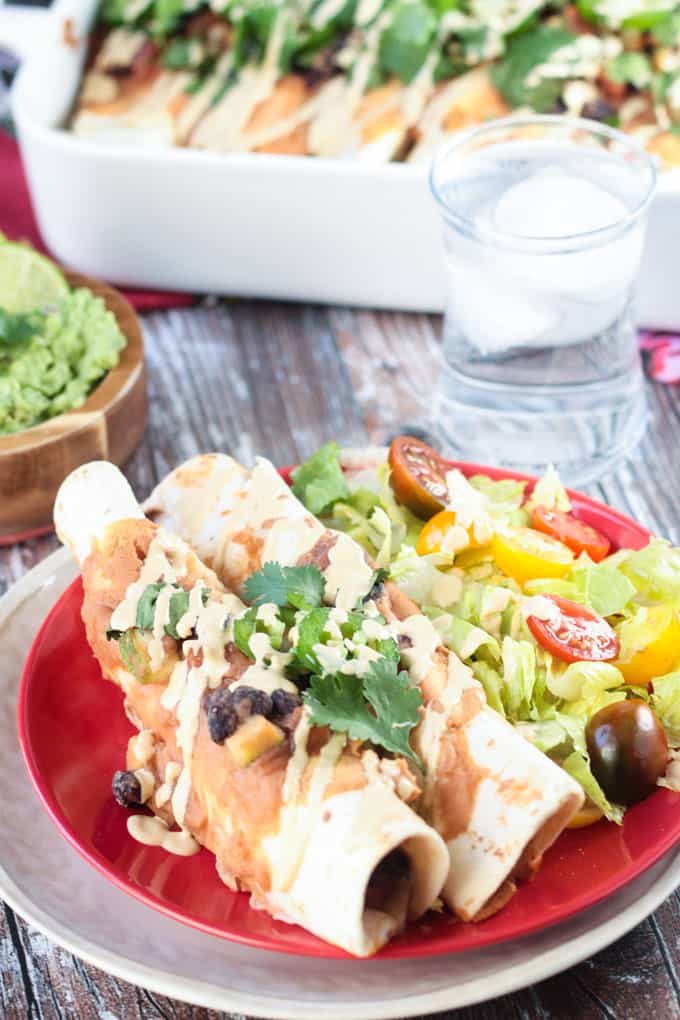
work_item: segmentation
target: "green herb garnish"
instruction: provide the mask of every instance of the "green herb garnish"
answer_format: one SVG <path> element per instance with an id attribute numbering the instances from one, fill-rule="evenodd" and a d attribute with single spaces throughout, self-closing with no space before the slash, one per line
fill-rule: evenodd
<path id="1" fill-rule="evenodd" d="M 244 588 L 245 599 L 256 607 L 270 602 L 280 607 L 291 606 L 297 609 L 313 609 L 321 604 L 325 588 L 325 581 L 322 573 L 315 565 L 308 565 L 293 567 L 283 567 L 277 562 L 270 561 L 264 564 L 262 568 L 247 579 Z"/>
<path id="2" fill-rule="evenodd" d="M 405 671 L 399 671 L 396 663 L 386 659 L 372 661 L 363 677 L 336 675 L 311 677 L 309 690 L 304 693 L 303 700 L 310 712 L 311 723 L 320 726 L 328 725 L 333 731 L 345 733 L 352 739 L 370 742 L 411 760 L 415 765 L 420 765 L 419 759 L 410 747 L 409 738 L 411 731 L 419 722 L 422 697 L 419 688 L 411 686 L 408 675 Z"/>

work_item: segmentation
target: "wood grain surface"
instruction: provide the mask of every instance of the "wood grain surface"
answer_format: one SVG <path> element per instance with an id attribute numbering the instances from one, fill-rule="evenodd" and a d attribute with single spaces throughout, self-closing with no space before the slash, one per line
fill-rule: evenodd
<path id="1" fill-rule="evenodd" d="M 440 360 L 438 318 L 249 302 L 207 302 L 195 308 L 154 314 L 145 318 L 150 416 L 143 443 L 126 467 L 138 497 L 146 496 L 152 485 L 178 462 L 202 450 L 223 450 L 245 460 L 258 451 L 280 465 L 295 462 L 332 436 L 347 446 L 383 440 L 407 425 L 423 423 Z M 583 964 L 532 988 L 445 1016 L 459 1020 L 595 1020 L 680 1019 L 680 897 L 677 891 L 655 914 L 620 941 Z M 6 906 L 0 913 L 0 1017 L 9 1019 L 40 1018 L 46 1020 L 216 1020 L 218 1014 L 159 997 L 115 979 L 79 961 L 31 929 Z M 588 491 L 639 520 L 653 531 L 680 542 L 680 386 L 649 385 L 651 423 L 646 438 L 630 461 Z M 53 535 L 0 550 L 0 594 L 57 545 Z"/>

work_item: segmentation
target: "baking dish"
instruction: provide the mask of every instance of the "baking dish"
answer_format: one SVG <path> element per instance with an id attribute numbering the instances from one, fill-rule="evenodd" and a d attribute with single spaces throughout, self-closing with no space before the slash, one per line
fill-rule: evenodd
<path id="1" fill-rule="evenodd" d="M 78 86 L 89 27 L 95 15 L 98 0 L 58 0 L 48 12 L 0 6 L 0 41 L 24 57 L 12 94 L 12 108 L 36 214 L 44 239 L 57 259 L 75 269 L 126 285 L 423 311 L 441 311 L 444 300 L 444 270 L 440 247 L 438 215 L 430 195 L 425 168 L 395 164 L 372 166 L 347 161 L 260 154 L 228 155 L 192 150 L 99 145 L 61 130 Z M 660 174 L 659 190 L 651 211 L 646 251 L 638 291 L 638 320 L 648 328 L 680 329 L 680 290 L 673 282 L 675 245 L 680 244 L 680 169 Z"/>

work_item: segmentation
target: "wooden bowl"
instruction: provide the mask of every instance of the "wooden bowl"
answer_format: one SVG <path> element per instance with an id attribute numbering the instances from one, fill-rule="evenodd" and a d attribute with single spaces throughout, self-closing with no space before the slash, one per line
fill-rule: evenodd
<path id="1" fill-rule="evenodd" d="M 69 472 L 84 462 L 95 459 L 105 459 L 122 466 L 139 443 L 145 426 L 147 411 L 146 378 L 142 332 L 138 318 L 128 301 L 116 290 L 94 279 L 68 271 L 64 274 L 73 287 L 86 287 L 102 298 L 109 310 L 113 312 L 127 341 L 126 347 L 121 351 L 119 364 L 110 370 L 81 407 L 19 432 L 0 437 L 0 545 L 43 533 L 51 528 L 53 504 L 58 487 Z"/>

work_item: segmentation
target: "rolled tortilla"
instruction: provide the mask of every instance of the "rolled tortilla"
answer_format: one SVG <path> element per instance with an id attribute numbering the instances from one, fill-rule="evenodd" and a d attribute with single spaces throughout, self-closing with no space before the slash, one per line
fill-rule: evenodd
<path id="1" fill-rule="evenodd" d="M 96 462 L 75 470 L 63 483 L 54 506 L 56 531 L 81 565 L 84 588 L 83 616 L 89 641 L 105 676 L 123 688 L 127 715 L 140 732 L 130 740 L 126 764 L 139 783 L 141 798 L 157 817 L 134 816 L 127 827 L 138 838 L 187 855 L 202 845 L 214 852 L 219 875 L 232 888 L 250 891 L 253 904 L 358 956 L 369 956 L 433 904 L 447 876 L 448 854 L 441 838 L 405 803 L 417 788 L 404 759 L 380 758 L 370 748 L 348 744 L 344 735 L 311 728 L 305 710 L 297 707 L 279 724 L 280 739 L 248 764 L 240 763 L 229 742 L 216 742 L 209 729 L 206 695 L 237 683 L 248 686 L 250 670 L 259 669 L 229 639 L 229 622 L 246 609 L 186 543 L 144 517 L 125 479 L 112 464 Z M 184 639 L 168 637 L 169 599 L 158 594 L 151 628 L 142 632 L 136 626 L 139 599 L 148 585 L 160 582 L 189 592 L 188 610 L 175 625 Z M 134 637 L 135 671 L 121 656 L 119 641 L 106 635 L 111 630 Z M 291 683 L 272 664 L 272 684 L 291 691 Z"/>
<path id="2" fill-rule="evenodd" d="M 412 601 L 390 582 L 369 594 L 374 571 L 363 549 L 349 537 L 329 530 L 305 509 L 269 462 L 259 458 L 251 471 L 224 455 L 213 454 L 194 458 L 169 475 L 153 492 L 146 505 L 148 512 L 187 540 L 233 591 L 242 592 L 246 578 L 272 559 L 284 565 L 315 563 L 326 577 L 326 600 L 347 609 L 371 594 L 402 650 L 402 664 L 421 688 L 425 707 L 422 721 L 414 732 L 414 746 L 427 766 L 421 811 L 446 841 L 451 861 L 443 896 L 448 906 L 465 921 L 495 913 L 514 893 L 517 880 L 529 878 L 539 866 L 541 857 L 584 801 L 580 786 L 487 706 L 482 687 L 459 658 L 442 645 L 438 632 Z M 371 457 L 353 459 L 357 471 L 370 470 Z"/>

